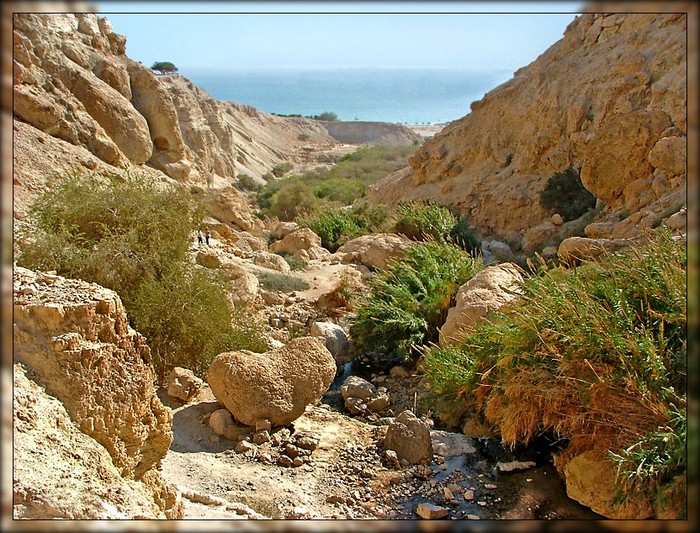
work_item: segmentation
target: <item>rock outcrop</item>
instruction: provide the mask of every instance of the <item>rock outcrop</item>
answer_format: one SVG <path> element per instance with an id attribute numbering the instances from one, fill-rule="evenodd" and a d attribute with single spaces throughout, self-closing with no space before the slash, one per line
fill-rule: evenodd
<path id="1" fill-rule="evenodd" d="M 368 198 L 375 203 L 391 203 L 413 199 L 428 200 L 460 210 L 484 236 L 501 240 L 514 231 L 523 237 L 529 229 L 547 222 L 552 225 L 552 236 L 558 231 L 549 218 L 555 213 L 542 207 L 537 199 L 551 176 L 570 167 L 580 170 L 581 182 L 598 200 L 599 211 L 593 223 L 605 223 L 604 234 L 585 236 L 598 238 L 633 237 L 683 207 L 686 202 L 686 15 L 682 13 L 624 13 L 616 14 L 581 14 L 569 25 L 561 39 L 529 65 L 516 71 L 512 79 L 487 93 L 484 98 L 471 104 L 471 113 L 451 123 L 418 150 L 407 169 L 398 171 L 368 190 Z"/>
<path id="2" fill-rule="evenodd" d="M 150 361 L 150 350 L 142 336 L 129 327 L 120 298 L 113 291 L 94 284 L 14 267 L 14 359 L 28 369 L 29 377 L 62 403 L 73 424 L 107 450 L 115 467 L 122 477 L 146 483 L 153 489 L 153 498 L 164 513 L 175 517 L 179 514 L 176 492 L 159 481 L 158 468 L 173 439 L 171 411 L 162 405 L 155 393 L 155 374 Z M 40 470 L 48 465 L 36 466 Z"/>
<path id="3" fill-rule="evenodd" d="M 330 385 L 336 373 L 336 365 L 334 359 L 321 340 L 315 337 L 299 337 L 280 348 L 263 354 L 246 351 L 222 353 L 213 360 L 207 375 L 207 380 L 215 397 L 241 423 L 252 426 L 262 419 L 268 419 L 273 426 L 283 426 L 292 422 L 301 415 L 308 404 L 319 399 Z"/>
<path id="4" fill-rule="evenodd" d="M 366 266 L 377 269 L 386 269 L 392 261 L 398 259 L 403 256 L 404 250 L 415 243 L 402 235 L 387 233 L 377 233 L 379 234 L 364 235 L 348 241 L 339 248 L 336 253 L 345 263 L 359 263 Z"/>
<path id="5" fill-rule="evenodd" d="M 441 345 L 456 344 L 468 334 L 469 330 L 488 319 L 491 313 L 516 299 L 522 292 L 521 286 L 523 279 L 519 269 L 514 263 L 503 263 L 499 265 L 487 267 L 458 289 L 455 306 L 448 311 L 446 321 L 439 333 L 439 341 Z"/>

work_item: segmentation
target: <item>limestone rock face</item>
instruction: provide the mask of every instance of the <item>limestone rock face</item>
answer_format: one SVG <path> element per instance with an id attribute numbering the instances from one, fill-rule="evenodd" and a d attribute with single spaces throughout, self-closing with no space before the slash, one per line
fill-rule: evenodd
<path id="1" fill-rule="evenodd" d="M 385 233 L 366 235 L 358 237 L 349 241 L 344 244 L 337 250 L 336 254 L 342 258 L 344 262 L 348 263 L 357 262 L 369 267 L 380 269 L 386 269 L 389 265 L 391 261 L 400 258 L 403 254 L 404 250 L 415 243 L 402 235 Z"/>
<path id="2" fill-rule="evenodd" d="M 540 206 L 539 195 L 552 175 L 569 167 L 580 169 L 583 185 L 604 204 L 595 221 L 618 221 L 623 210 L 638 212 L 648 209 L 658 214 L 677 206 L 675 194 L 681 190 L 681 204 L 685 202 L 686 90 L 686 14 L 581 14 L 568 26 L 562 38 L 530 64 L 518 70 L 510 80 L 487 93 L 481 100 L 472 103 L 465 117 L 451 123 L 419 148 L 407 168 L 396 172 L 368 189 L 367 198 L 376 203 L 395 203 L 402 200 L 425 199 L 460 210 L 485 237 L 503 240 L 510 231 L 524 235 L 529 229 L 550 222 L 553 214 Z M 543 238 L 534 246 L 547 246 Z M 554 223 L 551 232 L 559 231 Z"/>
<path id="3" fill-rule="evenodd" d="M 159 476 L 158 468 L 172 441 L 172 412 L 160 402 L 155 393 L 155 374 L 150 361 L 150 350 L 142 336 L 130 328 L 120 298 L 112 291 L 94 284 L 14 267 L 14 359 L 30 369 L 32 378 L 62 403 L 74 424 L 108 451 L 115 466 L 124 478 L 153 481 Z M 163 510 L 170 512 L 171 500 Z"/>
<path id="4" fill-rule="evenodd" d="M 245 199 L 238 191 L 235 187 L 226 187 L 219 189 L 210 189 L 204 199 L 204 204 L 208 212 L 215 218 L 224 223 L 232 223 L 242 230 L 254 233 L 262 231 L 263 227 L 263 223 L 253 215 L 250 207 Z"/>
<path id="5" fill-rule="evenodd" d="M 449 310 L 445 323 L 440 330 L 440 345 L 453 344 L 458 343 L 467 333 L 470 329 L 486 320 L 491 312 L 499 309 L 508 303 L 516 299 L 522 292 L 521 286 L 523 279 L 517 266 L 511 262 L 488 267 L 478 273 L 470 280 L 459 288 L 456 298 L 456 305 Z"/>
<path id="6" fill-rule="evenodd" d="M 303 414 L 305 407 L 326 392 L 337 372 L 334 358 L 317 337 L 299 337 L 282 347 L 262 354 L 246 351 L 222 353 L 213 360 L 207 375 L 207 380 L 215 397 L 241 423 L 254 427 L 258 420 L 269 419 L 273 427 L 287 425 Z"/>
<path id="7" fill-rule="evenodd" d="M 432 461 L 433 450 L 430 430 L 427 423 L 417 417 L 410 411 L 403 411 L 388 426 L 385 438 L 385 448 L 389 450 L 394 450 L 400 460 L 405 460 L 412 464 L 424 463 Z"/>
<path id="8" fill-rule="evenodd" d="M 106 449 L 80 430 L 74 423 L 61 402 L 47 394 L 45 390 L 27 375 L 31 372 L 18 362 L 13 369 L 14 420 L 13 431 L 13 519 L 103 519 L 166 518 L 165 512 L 156 505 L 152 492 L 142 482 L 122 477 Z"/>

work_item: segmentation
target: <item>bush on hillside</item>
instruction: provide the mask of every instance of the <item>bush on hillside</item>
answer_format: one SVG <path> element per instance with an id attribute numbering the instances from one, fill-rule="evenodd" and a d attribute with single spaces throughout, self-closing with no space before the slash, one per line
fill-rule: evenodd
<path id="1" fill-rule="evenodd" d="M 684 498 L 678 498 L 677 477 L 685 471 L 684 449 L 676 443 L 684 439 L 686 408 L 686 251 L 683 243 L 674 242 L 669 232 L 662 232 L 644 246 L 572 269 L 553 268 L 525 281 L 525 295 L 488 324 L 478 327 L 459 347 L 435 348 L 425 353 L 426 381 L 442 401 L 460 408 L 464 413 L 473 408 L 499 429 L 504 444 L 526 443 L 546 431 L 569 443 L 563 456 L 572 456 L 594 446 L 603 446 L 618 458 L 621 469 L 619 482 L 623 496 L 659 503 L 662 496 L 672 499 L 671 507 L 683 515 Z"/>
<path id="2" fill-rule="evenodd" d="M 55 177 L 47 184 L 46 191 L 29 207 L 29 216 L 35 227 L 27 234 L 18 238 L 19 249 L 18 264 L 31 268 L 56 271 L 62 275 L 94 282 L 116 291 L 127 305 L 141 283 L 161 278 L 176 263 L 185 260 L 192 233 L 198 225 L 202 215 L 187 193 L 173 189 L 163 189 L 155 182 L 139 176 L 111 176 L 108 180 L 92 175 L 69 174 Z"/>
<path id="3" fill-rule="evenodd" d="M 265 214 L 289 221 L 303 212 L 309 212 L 315 209 L 337 209 L 344 206 L 349 206 L 362 197 L 367 186 L 376 182 L 398 168 L 406 164 L 408 158 L 416 150 L 412 147 L 385 147 L 380 146 L 363 148 L 344 156 L 339 163 L 330 168 L 318 168 L 299 175 L 292 175 L 281 180 L 269 181 L 257 194 L 257 205 Z M 298 191 L 303 190 L 306 200 L 304 208 L 295 212 L 289 209 L 289 198 L 299 198 Z"/>
<path id="4" fill-rule="evenodd" d="M 56 271 L 62 276 L 90 281 L 114 290 L 121 298 L 133 327 L 145 336 L 154 353 L 153 363 L 159 378 L 163 378 L 173 365 L 187 366 L 204 378 L 209 361 L 219 351 L 238 349 L 259 350 L 265 348 L 255 326 L 248 320 L 235 320 L 227 300 L 225 285 L 215 277 L 195 268 L 187 260 L 187 252 L 193 233 L 202 220 L 202 212 L 185 192 L 163 186 L 144 177 L 114 175 L 108 179 L 76 174 L 55 177 L 29 210 L 34 226 L 17 235 L 17 264 L 31 269 Z"/>
<path id="5" fill-rule="evenodd" d="M 580 171 L 570 167 L 563 171 L 555 173 L 548 181 L 545 187 L 540 194 L 540 205 L 552 214 L 559 213 L 565 221 L 575 220 L 594 208 L 596 204 L 596 197 L 584 187 L 580 178 Z"/>
<path id="6" fill-rule="evenodd" d="M 300 226 L 309 228 L 321 238 L 321 245 L 329 251 L 334 252 L 343 244 L 348 240 L 359 236 L 363 234 L 363 229 L 359 226 L 351 213 L 345 210 L 337 210 L 333 211 L 322 211 L 312 213 L 298 221 Z"/>
<path id="7" fill-rule="evenodd" d="M 146 337 L 152 352 L 153 363 L 162 380 L 168 371 L 175 366 L 188 368 L 204 380 L 211 362 L 219 353 L 241 349 L 246 349 L 258 352 L 267 351 L 268 347 L 257 326 L 250 319 L 250 314 L 241 309 L 232 310 L 222 281 L 209 269 L 195 268 L 181 262 L 160 280 L 144 283 L 137 292 L 130 314 L 139 331 Z"/>
<path id="8" fill-rule="evenodd" d="M 468 220 L 459 215 L 455 215 L 446 207 L 419 201 L 413 201 L 398 204 L 393 213 L 394 222 L 393 231 L 404 235 L 410 239 L 419 241 L 433 239 L 443 242 L 451 242 L 474 254 L 480 252 L 480 243 L 475 231 L 469 224 Z"/>
<path id="9" fill-rule="evenodd" d="M 416 354 L 416 348 L 438 340 L 439 328 L 443 325 L 447 312 L 452 305 L 458 288 L 472 277 L 481 266 L 481 262 L 454 245 L 433 241 L 414 245 L 407 249 L 403 258 L 393 263 L 390 268 L 375 275 L 369 282 L 369 295 L 359 308 L 349 330 L 355 346 L 362 353 L 380 353 L 376 362 L 388 366 L 398 361 L 411 360 Z"/>
<path id="10" fill-rule="evenodd" d="M 274 176 L 278 178 L 282 177 L 285 174 L 293 169 L 292 163 L 286 162 L 277 165 L 273 167 L 271 171 Z"/>

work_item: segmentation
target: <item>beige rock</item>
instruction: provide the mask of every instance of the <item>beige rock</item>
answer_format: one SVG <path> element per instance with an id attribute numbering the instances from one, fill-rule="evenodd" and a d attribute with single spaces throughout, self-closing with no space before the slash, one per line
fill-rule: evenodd
<path id="1" fill-rule="evenodd" d="M 314 337 L 301 337 L 293 340 L 283 347 L 261 354 L 246 351 L 222 353 L 214 359 L 209 370 L 207 380 L 216 398 L 243 424 L 254 426 L 257 420 L 267 417 L 273 426 L 287 425 L 300 416 L 308 404 L 318 399 L 329 387 L 336 373 L 335 360 L 319 339 Z"/>
<path id="2" fill-rule="evenodd" d="M 427 423 L 417 417 L 410 411 L 403 411 L 388 426 L 384 444 L 386 449 L 394 450 L 400 460 L 405 460 L 412 464 L 431 462 L 433 451 L 430 430 Z"/>
<path id="3" fill-rule="evenodd" d="M 299 229 L 299 225 L 295 222 L 281 221 L 277 223 L 272 232 L 272 235 L 277 239 L 283 239 L 298 229 Z"/>
<path id="4" fill-rule="evenodd" d="M 343 328 L 336 324 L 328 322 L 313 322 L 309 331 L 309 335 L 321 337 L 326 347 L 333 356 L 338 365 L 342 365 L 350 361 L 349 344 L 347 336 Z"/>
<path id="5" fill-rule="evenodd" d="M 300 250 L 306 250 L 307 252 L 314 247 L 321 247 L 321 238 L 308 228 L 300 228 L 287 235 L 286 237 L 271 244 L 269 248 L 271 252 L 276 253 L 285 252 L 293 255 Z"/>
<path id="6" fill-rule="evenodd" d="M 560 244 L 557 252 L 560 260 L 562 263 L 574 265 L 583 261 L 592 260 L 602 255 L 612 253 L 627 248 L 634 243 L 627 239 L 593 239 L 581 237 L 571 237 L 566 239 Z"/>
<path id="7" fill-rule="evenodd" d="M 342 257 L 344 262 L 358 262 L 369 267 L 380 269 L 386 269 L 389 265 L 391 261 L 401 257 L 405 249 L 414 243 L 402 235 L 392 234 L 380 233 L 370 235 L 360 236 L 345 243 L 335 252 Z"/>
<path id="8" fill-rule="evenodd" d="M 116 293 L 94 284 L 55 276 L 47 277 L 16 266 L 13 271 L 14 295 L 14 360 L 30 368 L 34 380 L 46 388 L 46 392 L 62 402 L 73 423 L 107 450 L 115 466 L 123 477 L 138 480 L 150 479 L 157 493 L 171 494 L 171 490 L 163 482 L 158 486 L 158 476 L 148 473 L 156 469 L 172 442 L 172 413 L 158 399 L 153 385 L 156 377 L 150 362 L 150 350 L 142 336 L 130 328 L 121 300 Z M 161 507 L 165 513 L 179 513 L 175 508 Z M 168 497 L 166 505 L 175 505 L 174 498 Z M 29 293 L 22 289 L 29 285 L 35 290 Z"/>
<path id="9" fill-rule="evenodd" d="M 258 266 L 284 273 L 290 272 L 291 268 L 282 256 L 268 252 L 262 251 L 256 253 L 253 258 L 253 263 Z"/>
<path id="10" fill-rule="evenodd" d="M 151 488 L 140 481 L 123 478 L 106 449 L 76 426 L 60 401 L 48 395 L 45 390 L 31 379 L 25 366 L 18 363 L 13 367 L 13 406 L 14 412 L 12 445 L 13 499 L 13 519 L 89 519 L 93 520 L 128 519 L 140 516 L 147 518 L 166 518 L 165 512 L 156 504 Z"/>
<path id="11" fill-rule="evenodd" d="M 562 217 L 560 214 L 556 213 L 551 217 L 550 221 L 556 226 L 561 226 L 564 222 Z"/>
<path id="12" fill-rule="evenodd" d="M 522 291 L 521 286 L 523 279 L 519 268 L 514 263 L 504 263 L 499 265 L 487 267 L 458 289 L 455 306 L 448 311 L 446 321 L 440 330 L 439 345 L 444 345 L 457 343 L 475 326 L 487 320 L 490 313 L 515 300 Z"/>
<path id="13" fill-rule="evenodd" d="M 539 195 L 553 174 L 570 166 L 581 170 L 582 183 L 615 214 L 624 209 L 623 191 L 632 181 L 651 178 L 655 168 L 684 174 L 686 115 L 686 29 L 682 16 L 630 13 L 621 15 L 619 24 L 603 28 L 604 14 L 585 14 L 574 19 L 561 38 L 529 65 L 516 71 L 510 80 L 488 92 L 482 99 L 471 104 L 471 113 L 448 125 L 419 148 L 406 169 L 398 170 L 367 189 L 367 199 L 373 203 L 390 204 L 413 199 L 427 200 L 459 210 L 479 231 L 501 241 L 510 230 L 525 234 L 529 229 L 550 221 L 551 214 L 539 206 Z M 543 239 L 530 239 L 530 251 L 536 250 Z M 645 201 L 651 205 L 658 201 L 650 196 Z"/>
<path id="14" fill-rule="evenodd" d="M 586 451 L 576 456 L 566 463 L 564 470 L 567 496 L 590 508 L 595 512 L 608 518 L 621 519 L 643 519 L 651 516 L 651 509 L 647 507 L 642 507 L 629 503 L 621 505 L 612 504 L 614 493 L 615 467 L 608 459 L 592 451 Z"/>
<path id="15" fill-rule="evenodd" d="M 203 380 L 194 375 L 191 370 L 179 367 L 174 367 L 167 379 L 167 394 L 172 397 L 177 398 L 187 403 L 200 391 L 204 384 Z"/>
<path id="16" fill-rule="evenodd" d="M 419 503 L 416 509 L 416 513 L 420 518 L 428 520 L 436 519 L 440 519 L 445 517 L 449 515 L 449 509 L 435 505 L 435 504 L 422 502 L 424 503 Z"/>
<path id="17" fill-rule="evenodd" d="M 258 293 L 259 287 L 259 280 L 253 273 L 246 270 L 243 266 L 230 263 L 225 263 L 219 271 L 223 279 L 228 280 L 229 284 L 229 297 L 234 306 L 243 306 L 252 303 L 255 299 Z"/>
<path id="18" fill-rule="evenodd" d="M 235 187 L 227 187 L 220 189 L 210 189 L 204 198 L 203 202 L 208 212 L 215 218 L 224 223 L 232 223 L 242 230 L 250 232 L 261 231 L 264 227 L 263 223 L 259 219 L 255 218 L 246 200 L 238 191 Z"/>

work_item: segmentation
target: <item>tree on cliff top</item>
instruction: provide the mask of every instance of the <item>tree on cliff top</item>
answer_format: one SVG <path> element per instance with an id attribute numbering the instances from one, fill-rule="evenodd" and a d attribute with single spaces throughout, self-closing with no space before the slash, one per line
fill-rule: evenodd
<path id="1" fill-rule="evenodd" d="M 177 72 L 178 68 L 171 62 L 164 62 L 155 62 L 150 68 L 155 71 L 159 71 L 161 74 Z"/>

